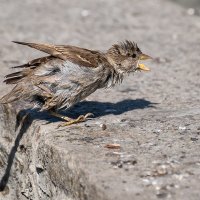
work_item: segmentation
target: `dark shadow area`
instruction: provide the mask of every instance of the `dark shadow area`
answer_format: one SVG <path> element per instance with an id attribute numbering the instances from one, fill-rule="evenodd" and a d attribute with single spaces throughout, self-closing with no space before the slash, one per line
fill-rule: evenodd
<path id="1" fill-rule="evenodd" d="M 87 113 L 93 113 L 95 118 L 111 114 L 115 115 L 119 115 L 132 110 L 139 109 L 143 109 L 153 107 L 155 107 L 156 103 L 153 103 L 147 100 L 143 99 L 137 99 L 133 100 L 131 99 L 127 99 L 116 103 L 105 102 L 89 101 L 84 101 L 77 104 L 71 108 L 66 111 L 65 114 L 63 111 L 63 114 L 67 115 L 70 117 L 74 118 L 80 116 L 78 115 L 83 115 Z"/>
<path id="2" fill-rule="evenodd" d="M 85 101 L 77 103 L 77 104 L 70 108 L 64 111 L 59 111 L 62 115 L 67 116 L 71 118 L 76 118 L 81 115 L 85 115 L 87 113 L 92 113 L 94 114 L 93 118 L 97 118 L 103 116 L 112 114 L 115 115 L 119 115 L 129 111 L 137 109 L 154 108 L 157 103 L 153 103 L 147 100 L 143 99 L 137 99 L 133 100 L 131 99 L 127 99 L 116 103 L 105 102 L 89 101 Z M 24 113 L 29 113 L 29 116 L 30 114 L 32 120 L 44 120 L 50 123 L 61 121 L 62 121 L 62 119 L 55 117 L 51 115 L 47 112 L 39 112 L 38 110 L 34 109 L 27 109 L 21 111 L 19 116 L 26 114 Z M 16 129 L 19 125 L 20 120 L 17 120 L 16 127 Z"/>
<path id="3" fill-rule="evenodd" d="M 154 107 L 156 103 L 153 103 L 147 100 L 143 99 L 138 99 L 134 100 L 128 99 L 115 103 L 105 102 L 87 101 L 81 102 L 69 109 L 65 112 L 62 112 L 62 114 L 73 118 L 77 118 L 79 115 L 83 115 L 87 113 L 93 113 L 95 118 L 111 114 L 118 115 L 119 115 L 126 112 L 137 109 L 143 109 L 147 108 Z M 10 174 L 11 168 L 13 164 L 16 152 L 22 138 L 24 134 L 31 125 L 34 120 L 45 120 L 50 123 L 54 122 L 61 121 L 61 119 L 54 117 L 50 115 L 46 112 L 38 112 L 37 110 L 25 109 L 27 110 L 22 110 L 18 113 L 15 128 L 18 133 L 13 147 L 12 148 L 9 154 L 6 169 L 4 174 L 0 182 L 0 191 L 3 191 L 7 185 Z"/>
<path id="4" fill-rule="evenodd" d="M 11 150 L 8 156 L 7 164 L 5 172 L 0 182 L 0 191 L 3 191 L 5 189 L 9 179 L 11 168 L 13 164 L 16 152 L 17 152 L 17 148 L 19 147 L 20 141 L 30 125 L 31 125 L 33 120 L 31 118 L 28 113 L 22 112 L 24 113 L 20 112 L 19 113 L 17 116 L 17 121 L 20 120 L 21 120 L 21 125 L 20 130 L 19 130 L 16 138 L 15 141 L 14 145 Z M 19 123 L 18 121 L 16 124 Z"/>
<path id="5" fill-rule="evenodd" d="M 151 108 L 155 107 L 156 104 L 144 99 L 137 99 L 133 100 L 131 99 L 127 99 L 116 103 L 105 102 L 89 101 L 85 101 L 77 103 L 77 104 L 70 108 L 64 111 L 59 111 L 62 115 L 67 116 L 71 118 L 76 118 L 81 115 L 85 115 L 87 113 L 92 113 L 94 114 L 93 118 L 97 118 L 103 116 L 111 114 L 115 115 L 119 115 L 132 110 L 139 109 Z M 27 109 L 20 112 L 30 113 L 32 119 L 35 120 L 45 120 L 50 123 L 61 121 L 62 121 L 62 119 L 55 117 L 51 115 L 47 112 L 39 112 L 36 110 Z"/>

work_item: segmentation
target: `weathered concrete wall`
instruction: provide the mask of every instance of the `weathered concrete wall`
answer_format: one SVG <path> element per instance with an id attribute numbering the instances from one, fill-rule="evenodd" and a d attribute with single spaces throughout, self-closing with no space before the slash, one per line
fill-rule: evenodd
<path id="1" fill-rule="evenodd" d="M 153 70 L 148 73 L 139 73 L 127 77 L 123 84 L 111 89 L 98 91 L 89 97 L 87 102 L 82 102 L 67 113 L 74 117 L 87 112 L 93 112 L 95 115 L 94 119 L 81 124 L 63 128 L 57 128 L 60 121 L 43 113 L 30 112 L 28 116 L 23 118 L 28 111 L 20 113 L 16 119 L 16 114 L 21 108 L 25 108 L 23 103 L 0 107 L 0 168 L 1 186 L 0 199 L 6 200 L 19 199 L 101 199 L 120 199 L 153 199 L 160 198 L 183 199 L 199 199 L 200 171 L 200 137 L 200 88 L 200 60 L 199 56 L 200 48 L 200 22 L 199 17 L 187 16 L 187 12 L 182 8 L 167 1 L 156 0 L 152 1 L 142 0 L 76 1 L 27 1 L 20 1 L 2 0 L 0 4 L 1 32 L 0 42 L 1 46 L 0 53 L 1 80 L 10 70 L 8 66 L 18 65 L 41 53 L 10 43 L 11 40 L 50 42 L 50 43 L 78 45 L 91 48 L 105 49 L 115 42 L 125 39 L 136 40 L 143 51 L 156 58 L 148 65 Z M 116 143 L 121 145 L 121 149 L 106 149 L 105 144 Z M 5 94 L 10 86 L 1 85 L 0 95 Z M 19 119 L 24 120 L 24 127 L 17 123 Z M 103 130 L 100 124 L 106 124 L 107 129 Z"/>

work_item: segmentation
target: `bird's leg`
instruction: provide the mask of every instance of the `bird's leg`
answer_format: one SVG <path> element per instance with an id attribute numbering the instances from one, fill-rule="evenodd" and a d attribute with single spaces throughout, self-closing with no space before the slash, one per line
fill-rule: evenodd
<path id="1" fill-rule="evenodd" d="M 86 121 L 88 118 L 89 120 L 92 115 L 93 117 L 93 114 L 92 113 L 88 113 L 85 115 L 80 115 L 77 119 L 73 119 L 64 123 L 59 125 L 59 127 L 69 126 L 70 125 L 80 123 Z"/>
<path id="2" fill-rule="evenodd" d="M 68 122 L 73 120 L 73 119 L 66 116 L 60 114 L 56 112 L 51 110 L 50 112 L 49 110 L 50 115 L 54 116 L 58 118 L 60 118 Z"/>
<path id="3" fill-rule="evenodd" d="M 51 115 L 62 119 L 66 121 L 66 122 L 63 123 L 58 126 L 61 127 L 68 126 L 70 125 L 80 123 L 86 121 L 88 119 L 90 119 L 88 118 L 94 115 L 92 113 L 88 113 L 85 115 L 80 115 L 77 119 L 73 119 L 66 116 L 64 116 L 53 111 L 50 111 L 50 113 Z"/>

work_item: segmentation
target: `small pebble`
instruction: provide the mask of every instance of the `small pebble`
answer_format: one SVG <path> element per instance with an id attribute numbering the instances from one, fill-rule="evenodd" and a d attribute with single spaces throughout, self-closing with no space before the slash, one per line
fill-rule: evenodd
<path id="1" fill-rule="evenodd" d="M 195 9 L 194 8 L 190 8 L 187 10 L 187 14 L 190 15 L 194 15 L 195 13 Z"/>
<path id="2" fill-rule="evenodd" d="M 162 175 L 160 176 L 165 175 L 168 173 L 167 168 L 167 166 L 165 165 L 160 165 L 159 167 L 158 165 L 157 171 L 158 175 Z"/>
<path id="3" fill-rule="evenodd" d="M 86 17 L 90 15 L 90 11 L 85 9 L 81 11 L 81 15 L 82 17 Z"/>
<path id="4" fill-rule="evenodd" d="M 106 124 L 100 124 L 100 127 L 103 129 L 101 130 L 106 130 L 107 128 Z"/>
<path id="5" fill-rule="evenodd" d="M 90 127 L 90 125 L 88 124 L 84 124 L 85 127 Z"/>
<path id="6" fill-rule="evenodd" d="M 182 126 L 179 126 L 179 130 L 186 130 L 186 127 Z"/>
<path id="7" fill-rule="evenodd" d="M 152 132 L 156 133 L 161 133 L 161 129 L 157 129 Z"/>
<path id="8" fill-rule="evenodd" d="M 150 186 L 151 185 L 151 181 L 148 179 L 144 179 L 142 180 L 144 185 L 146 186 Z"/>
<path id="9" fill-rule="evenodd" d="M 192 142 L 193 141 L 197 141 L 199 139 L 197 138 L 190 138 Z"/>

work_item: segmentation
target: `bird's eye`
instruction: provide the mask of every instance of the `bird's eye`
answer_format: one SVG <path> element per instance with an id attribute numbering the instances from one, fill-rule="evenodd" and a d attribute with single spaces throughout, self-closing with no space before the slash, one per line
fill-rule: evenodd
<path id="1" fill-rule="evenodd" d="M 134 58 L 136 58 L 136 54 L 135 53 L 131 56 Z"/>

